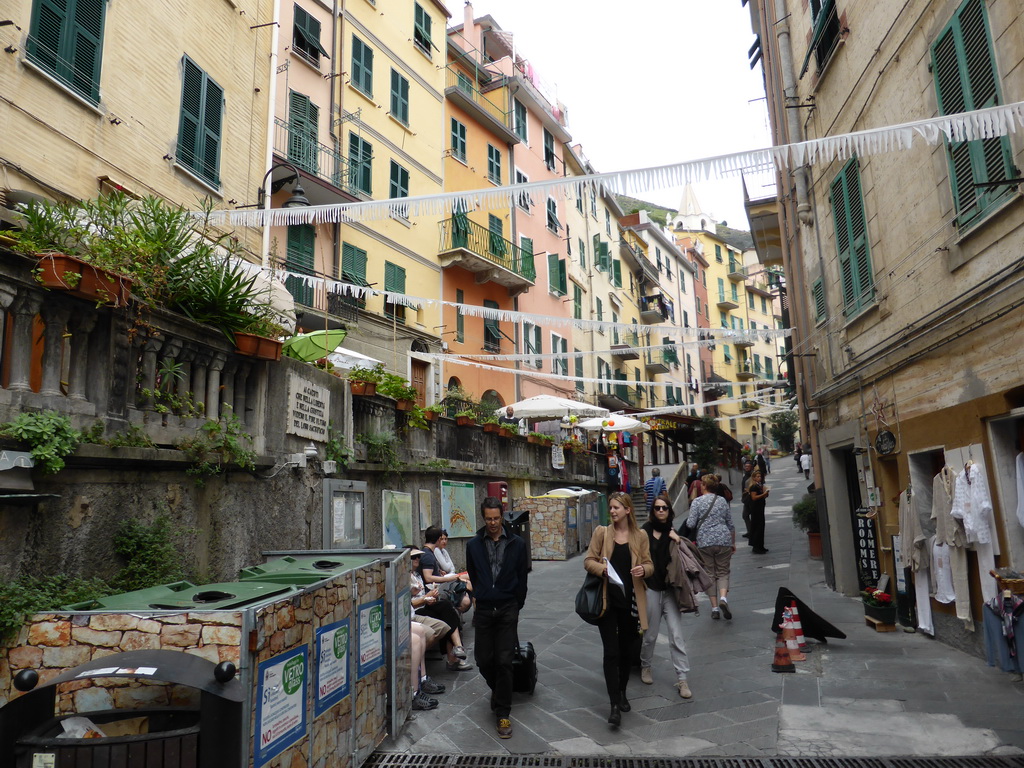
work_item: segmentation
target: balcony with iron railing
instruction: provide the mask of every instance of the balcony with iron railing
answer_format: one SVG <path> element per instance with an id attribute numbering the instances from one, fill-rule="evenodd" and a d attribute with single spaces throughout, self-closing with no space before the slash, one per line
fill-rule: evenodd
<path id="1" fill-rule="evenodd" d="M 741 381 L 748 381 L 757 377 L 758 372 L 750 361 L 741 359 L 737 363 L 736 378 Z"/>
<path id="2" fill-rule="evenodd" d="M 636 333 L 630 332 L 624 333 L 617 330 L 613 330 L 610 348 L 617 359 L 622 361 L 639 359 L 640 354 L 636 349 L 639 345 L 638 337 Z"/>
<path id="3" fill-rule="evenodd" d="M 677 353 L 672 349 L 663 349 L 658 351 L 647 351 L 645 354 L 645 366 L 648 372 L 653 374 L 662 373 L 667 373 L 671 370 L 672 366 L 679 364 Z"/>
<path id="4" fill-rule="evenodd" d="M 644 277 L 655 283 L 658 281 L 658 270 L 648 257 L 646 244 L 636 232 L 626 229 L 619 229 L 619 237 L 620 253 L 623 257 L 634 261 L 641 270 Z"/>
<path id="5" fill-rule="evenodd" d="M 721 289 L 718 293 L 716 305 L 720 310 L 727 311 L 736 309 L 739 307 L 738 296 L 734 296 Z"/>
<path id="6" fill-rule="evenodd" d="M 275 118 L 274 139 L 274 152 L 300 169 L 340 190 L 352 192 L 349 186 L 349 169 L 348 160 L 336 150 L 319 142 L 307 132 L 279 118 Z"/>
<path id="7" fill-rule="evenodd" d="M 448 66 L 446 72 L 445 97 L 494 130 L 507 142 L 518 143 L 519 139 L 512 128 L 511 111 L 508 106 L 508 89 L 499 87 L 504 77 L 492 78 L 490 87 L 486 93 L 480 90 L 474 78 L 456 67 Z"/>
<path id="8" fill-rule="evenodd" d="M 503 285 L 513 293 L 519 293 L 528 289 L 534 284 L 536 273 L 533 253 L 523 249 L 494 232 L 462 215 L 455 215 L 439 222 L 440 232 L 439 258 L 442 268 L 458 265 L 484 279 Z"/>
<path id="9" fill-rule="evenodd" d="M 743 282 L 746 278 L 745 269 L 743 263 L 730 255 L 728 266 L 728 278 L 733 281 Z"/>
<path id="10" fill-rule="evenodd" d="M 641 321 L 648 324 L 659 323 L 668 321 L 673 314 L 673 303 L 668 297 L 661 294 L 645 296 L 640 296 L 640 303 Z"/>

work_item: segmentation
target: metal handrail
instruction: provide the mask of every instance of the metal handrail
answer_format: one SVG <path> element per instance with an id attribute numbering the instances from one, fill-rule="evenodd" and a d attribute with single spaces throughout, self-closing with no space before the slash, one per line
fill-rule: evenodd
<path id="1" fill-rule="evenodd" d="M 439 221 L 440 235 L 440 251 L 445 252 L 462 248 L 487 259 L 531 281 L 536 280 L 536 272 L 533 254 L 523 249 L 494 232 L 462 215 L 458 215 Z"/>

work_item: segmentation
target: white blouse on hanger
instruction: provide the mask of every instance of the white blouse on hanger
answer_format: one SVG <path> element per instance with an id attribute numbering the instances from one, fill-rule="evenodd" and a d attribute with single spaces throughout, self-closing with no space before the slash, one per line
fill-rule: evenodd
<path id="1" fill-rule="evenodd" d="M 951 515 L 963 521 L 964 528 L 968 543 L 991 543 L 992 504 L 984 474 L 977 464 L 969 463 L 967 467 L 957 475 Z"/>

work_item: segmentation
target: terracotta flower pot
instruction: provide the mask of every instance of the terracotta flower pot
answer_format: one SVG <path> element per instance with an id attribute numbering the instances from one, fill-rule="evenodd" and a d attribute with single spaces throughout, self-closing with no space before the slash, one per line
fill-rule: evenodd
<path id="1" fill-rule="evenodd" d="M 475 425 L 475 421 L 472 417 L 464 416 L 457 416 L 456 419 L 456 424 L 461 427 L 466 426 L 471 426 Z"/>
<path id="2" fill-rule="evenodd" d="M 400 399 L 396 401 L 396 411 L 410 411 L 415 404 L 413 400 Z"/>
<path id="3" fill-rule="evenodd" d="M 247 333 L 235 332 L 234 335 L 236 347 L 238 353 L 258 359 L 275 361 L 280 359 L 283 342 L 278 340 Z"/>
<path id="4" fill-rule="evenodd" d="M 499 433 L 501 429 L 500 425 L 496 423 L 485 423 L 483 426 L 483 431 L 487 433 Z"/>
<path id="5" fill-rule="evenodd" d="M 434 411 L 426 410 L 423 415 L 426 421 L 433 422 L 437 420 L 439 414 Z"/>
<path id="6" fill-rule="evenodd" d="M 52 290 L 61 290 L 87 300 L 115 306 L 123 306 L 127 304 L 132 284 L 130 279 L 95 266 L 73 256 L 56 253 L 39 256 L 39 269 L 35 277 L 41 285 Z"/>
<path id="7" fill-rule="evenodd" d="M 376 394 L 376 382 L 356 381 L 350 380 L 350 387 L 352 395 L 365 396 L 372 396 Z"/>
<path id="8" fill-rule="evenodd" d="M 499 436 L 502 438 L 510 438 L 513 436 L 513 432 L 509 429 L 505 427 L 499 427 Z"/>

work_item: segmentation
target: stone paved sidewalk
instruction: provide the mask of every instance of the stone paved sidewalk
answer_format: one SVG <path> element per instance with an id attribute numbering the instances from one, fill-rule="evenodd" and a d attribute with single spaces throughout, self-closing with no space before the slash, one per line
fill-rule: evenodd
<path id="1" fill-rule="evenodd" d="M 678 756 L 823 756 L 1024 754 L 1024 684 L 1010 682 L 1008 676 L 981 660 L 916 633 L 877 633 L 865 626 L 861 603 L 825 588 L 822 563 L 808 559 L 806 536 L 791 525 L 790 506 L 807 485 L 790 458 L 780 458 L 767 481 L 772 490 L 767 511 L 767 556 L 754 556 L 744 544 L 734 558 L 730 602 L 734 620 L 712 621 L 706 600 L 699 616 L 684 615 L 693 699 L 683 700 L 677 696 L 665 637 L 658 639 L 654 685 L 642 685 L 637 672 L 628 683 L 632 712 L 624 713 L 622 727 L 613 730 L 606 722 L 608 711 L 601 669 L 601 647 L 597 629 L 581 622 L 573 611 L 573 597 L 583 578 L 582 555 L 566 562 L 534 562 L 529 598 L 520 622 L 521 639 L 533 641 L 538 653 L 539 681 L 534 695 L 515 694 L 512 716 L 515 735 L 506 741 L 497 737 L 484 682 L 477 672 L 447 672 L 440 661 L 429 661 L 432 676 L 449 687 L 435 711 L 417 713 L 399 736 L 382 744 L 383 751 L 423 753 Z M 812 642 L 807 661 L 797 663 L 797 674 L 772 673 L 775 639 L 769 628 L 778 586 L 786 586 L 849 637 L 823 645 Z M 472 629 L 467 630 L 466 643 L 472 646 Z"/>

